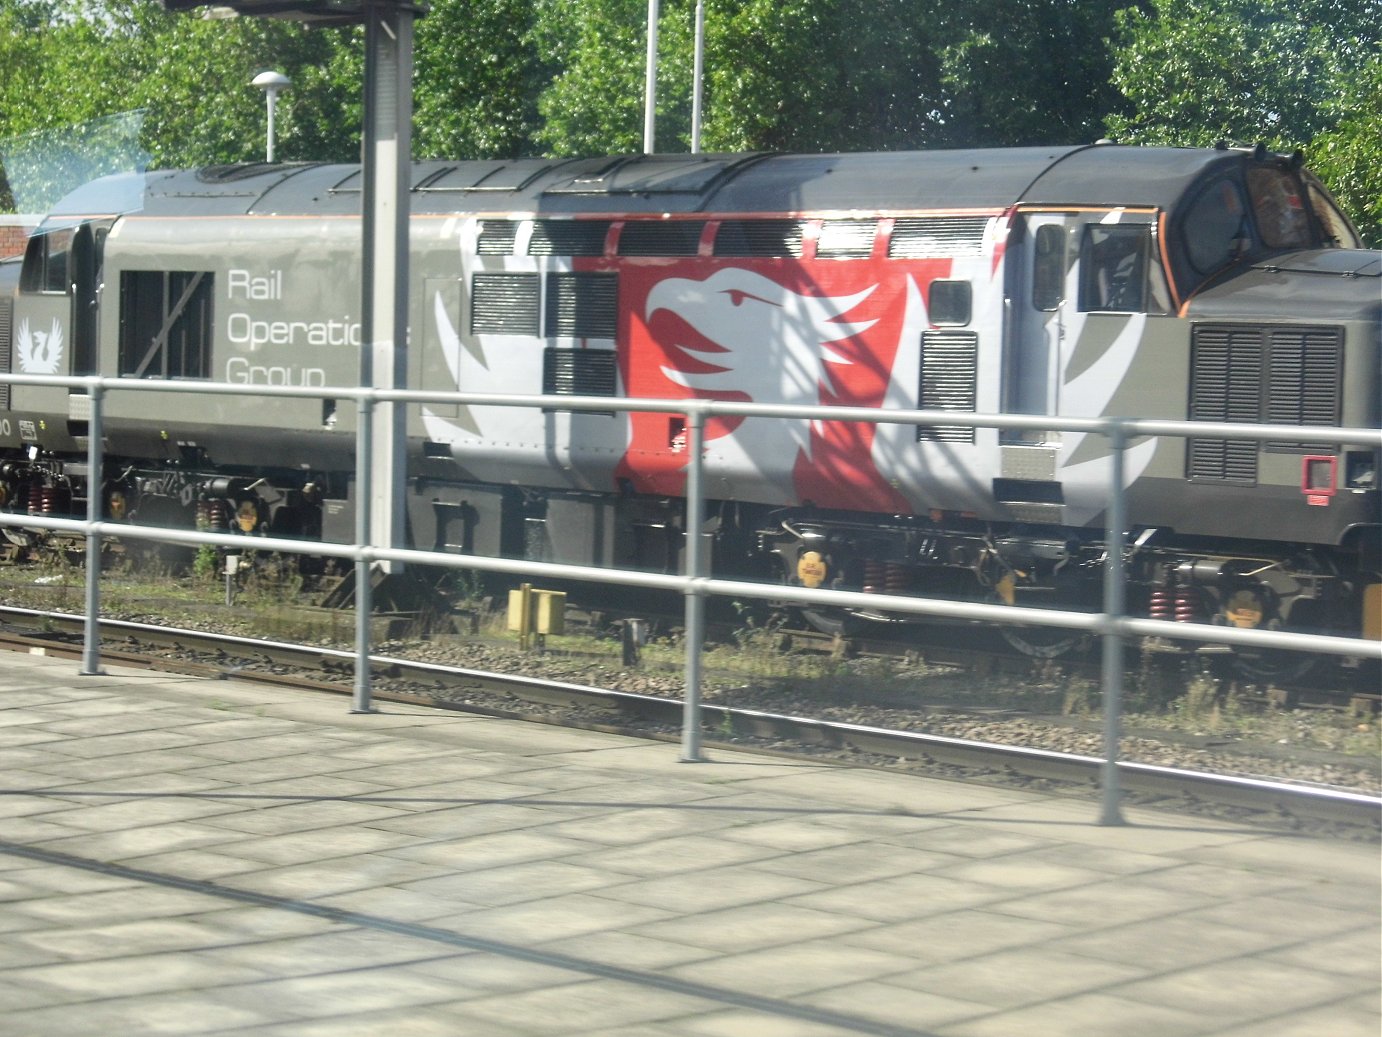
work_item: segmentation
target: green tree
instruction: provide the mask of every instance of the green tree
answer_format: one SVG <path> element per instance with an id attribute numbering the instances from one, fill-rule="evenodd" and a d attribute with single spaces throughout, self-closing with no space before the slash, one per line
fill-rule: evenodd
<path id="1" fill-rule="evenodd" d="M 288 22 L 250 18 L 215 20 L 166 13 L 154 0 L 109 4 L 88 0 L 0 0 L 0 140 L 85 124 L 134 109 L 143 112 L 141 143 L 154 166 L 178 167 L 249 160 L 263 156 L 265 117 L 263 94 L 248 84 L 256 72 L 278 67 L 294 81 L 278 105 L 277 152 L 282 159 L 348 159 L 358 155 L 359 122 L 340 118 L 360 91 L 359 81 L 340 74 L 340 30 L 308 30 Z M 65 143 L 55 135 L 54 148 Z"/>
<path id="2" fill-rule="evenodd" d="M 1114 60 L 1106 41 L 1115 28 L 1113 6 L 1103 0 L 992 0 L 988 3 L 954 4 L 943 8 L 944 28 L 939 52 L 943 106 L 938 118 L 944 141 L 957 146 L 1012 146 L 1091 142 L 1102 136 L 1104 118 L 1121 103 L 1121 96 L 1111 81 Z"/>
<path id="3" fill-rule="evenodd" d="M 1108 85 L 1112 60 L 1103 40 L 1114 30 L 1113 15 L 1104 0 L 997 0 L 943 3 L 939 0 L 707 0 L 704 141 L 707 150 L 832 150 L 1040 143 L 1094 139 L 1116 92 Z M 539 104 L 546 121 L 538 136 L 552 150 L 561 154 L 641 150 L 645 0 L 540 0 L 535 40 L 558 69 Z M 660 31 L 658 148 L 668 152 L 688 144 L 693 0 L 664 0 Z"/>
<path id="4" fill-rule="evenodd" d="M 643 148 L 647 0 L 535 0 L 536 17 L 529 36 L 530 43 L 548 61 L 548 83 L 537 101 L 543 121 L 534 138 L 549 154 L 564 155 L 641 152 Z M 690 10 L 694 5 L 683 0 L 664 0 L 659 23 L 658 107 L 660 116 L 679 117 L 685 127 L 690 123 L 679 110 L 689 91 Z M 657 130 L 660 150 L 680 150 L 670 143 L 684 136 L 684 129 L 659 118 Z"/>
<path id="5" fill-rule="evenodd" d="M 1378 162 L 1378 126 L 1382 113 L 1377 67 L 1382 50 L 1382 4 L 1373 0 L 1155 0 L 1148 10 L 1127 10 L 1119 15 L 1118 53 L 1112 80 L 1127 99 L 1127 110 L 1108 119 L 1110 135 L 1122 141 L 1174 145 L 1207 145 L 1219 140 L 1256 143 L 1286 150 L 1303 147 L 1373 240 L 1379 240 L 1378 210 L 1382 205 L 1382 163 Z"/>
<path id="6" fill-rule="evenodd" d="M 1345 85 L 1343 92 L 1328 107 L 1335 120 L 1332 128 L 1314 138 L 1306 148 L 1309 164 L 1330 187 L 1372 247 L 1382 247 L 1382 54 L 1375 54 L 1359 74 Z"/>
<path id="7" fill-rule="evenodd" d="M 740 5 L 718 4 L 707 17 L 707 139 L 727 149 L 815 151 L 910 147 L 928 143 L 938 106 L 937 63 L 924 41 L 934 22 L 934 5 L 929 2 L 842 0 L 750 0 Z"/>
<path id="8" fill-rule="evenodd" d="M 432 0 L 429 13 L 417 22 L 415 57 L 415 155 L 462 158 L 500 157 L 534 153 L 533 137 L 538 124 L 537 98 L 546 70 L 529 41 L 534 26 L 535 6 L 532 0 Z"/>

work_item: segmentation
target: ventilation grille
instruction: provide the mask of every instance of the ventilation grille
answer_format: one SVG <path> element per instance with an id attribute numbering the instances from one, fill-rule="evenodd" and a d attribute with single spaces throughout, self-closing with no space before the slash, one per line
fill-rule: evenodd
<path id="1" fill-rule="evenodd" d="M 518 222 L 507 220 L 502 221 L 486 220 L 481 223 L 477 244 L 477 253 L 481 255 L 512 255 L 518 226 Z"/>
<path id="2" fill-rule="evenodd" d="M 1270 423 L 1323 427 L 1339 425 L 1342 364 L 1342 334 L 1339 328 L 1296 328 L 1282 327 L 1270 329 L 1270 370 L 1266 420 Z M 1320 450 L 1321 445 L 1273 443 L 1266 445 L 1267 451 Z"/>
<path id="3" fill-rule="evenodd" d="M 1327 327 L 1225 325 L 1198 325 L 1193 329 L 1189 420 L 1281 424 L 1327 427 L 1339 424 L 1343 342 L 1342 329 Z M 1322 449 L 1317 445 L 1278 442 L 1260 446 L 1256 441 L 1198 438 L 1189 440 L 1187 451 L 1187 477 L 1250 484 L 1257 481 L 1259 451 L 1292 452 Z"/>
<path id="4" fill-rule="evenodd" d="M 486 334 L 537 335 L 539 311 L 539 278 L 537 274 L 475 274 L 472 279 L 471 316 L 471 329 L 473 334 Z"/>
<path id="5" fill-rule="evenodd" d="M 1255 423 L 1260 421 L 1262 408 L 1263 332 L 1262 328 L 1198 326 L 1195 330 L 1191 355 L 1190 420 Z M 1256 481 L 1258 445 L 1253 441 L 1194 438 L 1189 441 L 1187 449 L 1188 478 L 1247 483 Z"/>
<path id="6" fill-rule="evenodd" d="M 534 222 L 528 249 L 530 255 L 587 256 L 603 256 L 606 236 L 610 226 L 609 221 L 569 220 L 539 220 Z"/>
<path id="7" fill-rule="evenodd" d="M 802 253 L 802 224 L 789 220 L 728 220 L 721 224 L 716 236 L 714 251 L 715 256 L 740 257 L 800 257 Z"/>
<path id="8" fill-rule="evenodd" d="M 616 353 L 612 350 L 549 348 L 543 351 L 543 395 L 588 396 L 615 396 L 617 391 L 617 372 Z"/>
<path id="9" fill-rule="evenodd" d="M 10 373 L 12 369 L 13 331 L 13 298 L 0 298 L 0 373 Z M 10 402 L 11 387 L 8 383 L 0 384 L 0 410 L 10 410 Z"/>
<path id="10" fill-rule="evenodd" d="M 889 256 L 896 258 L 968 257 L 981 255 L 987 217 L 923 217 L 919 218 L 901 218 L 896 221 L 889 245 Z"/>
<path id="11" fill-rule="evenodd" d="M 617 275 L 585 273 L 555 273 L 548 276 L 546 336 L 614 338 L 617 322 Z"/>
<path id="12" fill-rule="evenodd" d="M 619 254 L 625 256 L 693 256 L 697 254 L 704 221 L 643 220 L 626 222 L 620 234 L 618 250 Z"/>
<path id="13" fill-rule="evenodd" d="M 831 258 L 866 258 L 872 254 L 877 224 L 872 220 L 826 220 L 822 224 L 817 245 L 817 256 Z"/>
<path id="14" fill-rule="evenodd" d="M 976 403 L 978 336 L 971 332 L 934 331 L 922 335 L 919 405 L 921 409 L 941 410 L 974 413 Z M 917 428 L 917 441 L 972 443 L 976 437 L 974 428 L 966 426 L 934 426 L 924 425 Z"/>

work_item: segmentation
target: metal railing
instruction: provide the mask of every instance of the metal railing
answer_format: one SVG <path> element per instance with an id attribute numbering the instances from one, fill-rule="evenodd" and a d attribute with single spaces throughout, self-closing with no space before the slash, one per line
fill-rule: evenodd
<path id="1" fill-rule="evenodd" d="M 705 633 L 705 599 L 711 595 L 1084 631 L 1100 637 L 1104 735 L 1100 824 L 1122 824 L 1118 775 L 1124 644 L 1129 636 L 1158 637 L 1263 649 L 1278 649 L 1382 660 L 1382 643 L 1357 638 L 1242 629 L 1125 616 L 1126 508 L 1123 461 L 1130 439 L 1153 436 L 1206 437 L 1328 445 L 1348 444 L 1382 449 L 1382 430 L 1109 418 L 1066 418 L 1044 415 L 986 415 L 950 411 L 788 406 L 689 399 L 669 400 L 563 396 L 556 402 L 563 412 L 663 413 L 684 416 L 687 440 L 686 530 L 702 530 L 705 516 L 705 427 L 710 417 L 752 417 L 914 425 L 954 425 L 1002 430 L 1077 433 L 1104 436 L 1110 445 L 1102 613 L 1088 613 L 810 588 L 712 578 L 704 573 L 703 535 L 687 535 L 682 573 L 678 575 L 395 548 L 372 543 L 367 498 L 374 445 L 371 415 L 377 401 L 552 409 L 554 397 L 338 387 L 269 386 L 228 383 L 0 374 L 0 384 L 64 387 L 84 392 L 89 399 L 87 468 L 94 484 L 103 466 L 105 394 L 116 391 L 349 400 L 356 402 L 356 544 L 344 544 L 255 536 L 254 549 L 353 560 L 355 564 L 356 657 L 353 711 L 371 712 L 370 663 L 371 565 L 394 562 L 571 581 L 609 583 L 676 592 L 685 597 L 685 684 L 681 760 L 701 761 L 701 654 Z M 87 573 L 82 674 L 99 673 L 100 540 L 106 536 L 238 549 L 248 546 L 246 536 L 147 526 L 101 519 L 101 495 L 89 488 L 86 520 L 0 513 L 0 525 L 85 535 Z"/>

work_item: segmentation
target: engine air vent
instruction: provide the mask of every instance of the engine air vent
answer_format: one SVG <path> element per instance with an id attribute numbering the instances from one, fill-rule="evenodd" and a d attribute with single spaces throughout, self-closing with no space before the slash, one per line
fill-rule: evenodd
<path id="1" fill-rule="evenodd" d="M 537 336 L 539 329 L 539 276 L 534 273 L 515 274 L 474 274 L 471 286 L 471 330 L 473 334 L 504 334 Z"/>
<path id="2" fill-rule="evenodd" d="M 1265 423 L 1326 427 L 1339 423 L 1343 348 L 1343 331 L 1336 327 L 1277 325 L 1232 325 L 1196 324 L 1192 336 L 1189 420 L 1244 423 Z M 1256 441 L 1194 438 L 1187 443 L 1187 478 L 1253 484 L 1257 478 L 1259 453 L 1264 449 L 1271 452 L 1319 451 L 1319 445 L 1279 442 L 1260 445 Z"/>
<path id="3" fill-rule="evenodd" d="M 1256 423 L 1261 421 L 1264 336 L 1262 327 L 1197 325 L 1192 335 L 1189 421 Z M 1193 438 L 1187 442 L 1187 477 L 1191 479 L 1224 481 L 1248 484 L 1255 483 L 1257 476 L 1258 445 L 1255 441 Z"/>
<path id="4" fill-rule="evenodd" d="M 565 336 L 612 339 L 615 335 L 617 320 L 617 275 L 598 273 L 553 273 L 548 276 L 546 302 L 546 333 L 548 337 Z"/>
<path id="5" fill-rule="evenodd" d="M 13 327 L 13 298 L 0 298 L 0 373 L 10 373 L 12 369 Z M 0 385 L 0 410 L 10 410 L 10 402 L 11 387 L 7 382 Z"/>
<path id="6" fill-rule="evenodd" d="M 798 221 L 761 219 L 763 220 L 727 220 L 721 223 L 715 238 L 714 252 L 715 256 L 740 257 L 800 257 L 802 253 L 802 226 Z"/>
<path id="7" fill-rule="evenodd" d="M 481 222 L 477 242 L 477 253 L 481 255 L 512 255 L 518 226 L 515 220 L 487 220 Z"/>
<path id="8" fill-rule="evenodd" d="M 1277 327 L 1269 329 L 1269 371 L 1266 421 L 1270 423 L 1322 427 L 1337 426 L 1340 421 L 1340 402 L 1342 367 L 1342 332 L 1340 328 L 1318 327 Z M 1322 446 L 1275 442 L 1265 446 L 1271 452 L 1320 451 Z"/>
<path id="9" fill-rule="evenodd" d="M 931 217 L 901 218 L 896 221 L 889 244 L 889 256 L 895 258 L 928 258 L 969 257 L 981 255 L 987 217 Z"/>
<path id="10" fill-rule="evenodd" d="M 973 413 L 976 408 L 978 335 L 972 332 L 946 331 L 930 331 L 922 335 L 919 408 Z M 968 426 L 917 426 L 917 441 L 971 443 L 975 442 L 975 429 Z"/>
<path id="11" fill-rule="evenodd" d="M 704 221 L 666 220 L 633 220 L 625 223 L 619 235 L 618 255 L 635 257 L 654 256 L 694 256 L 698 252 Z"/>
<path id="12" fill-rule="evenodd" d="M 569 256 L 603 256 L 604 244 L 610 225 L 610 221 L 576 220 L 536 220 L 528 248 L 528 255 Z"/>
<path id="13" fill-rule="evenodd" d="M 877 227 L 876 220 L 827 220 L 822 223 L 817 245 L 817 256 L 830 258 L 868 258 L 872 253 Z"/>
<path id="14" fill-rule="evenodd" d="M 617 392 L 617 364 L 615 351 L 603 349 L 571 349 L 549 348 L 543 351 L 543 394 L 574 396 L 615 396 Z"/>

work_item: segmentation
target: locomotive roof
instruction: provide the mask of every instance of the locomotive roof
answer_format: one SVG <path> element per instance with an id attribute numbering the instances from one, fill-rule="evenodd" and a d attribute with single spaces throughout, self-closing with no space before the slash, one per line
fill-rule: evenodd
<path id="1" fill-rule="evenodd" d="M 1015 204 L 1169 206 L 1211 165 L 1248 161 L 1247 152 L 1232 150 L 1149 148 L 1101 144 L 1063 147 L 835 154 L 666 155 L 576 159 L 520 159 L 414 163 L 410 210 L 417 215 L 468 212 L 571 214 L 585 213 L 898 211 L 948 209 L 1000 210 Z M 149 216 L 278 215 L 352 215 L 361 211 L 362 175 L 360 165 L 251 163 L 189 171 L 125 174 L 94 181 L 64 198 L 50 215 L 57 218 L 139 211 Z"/>

